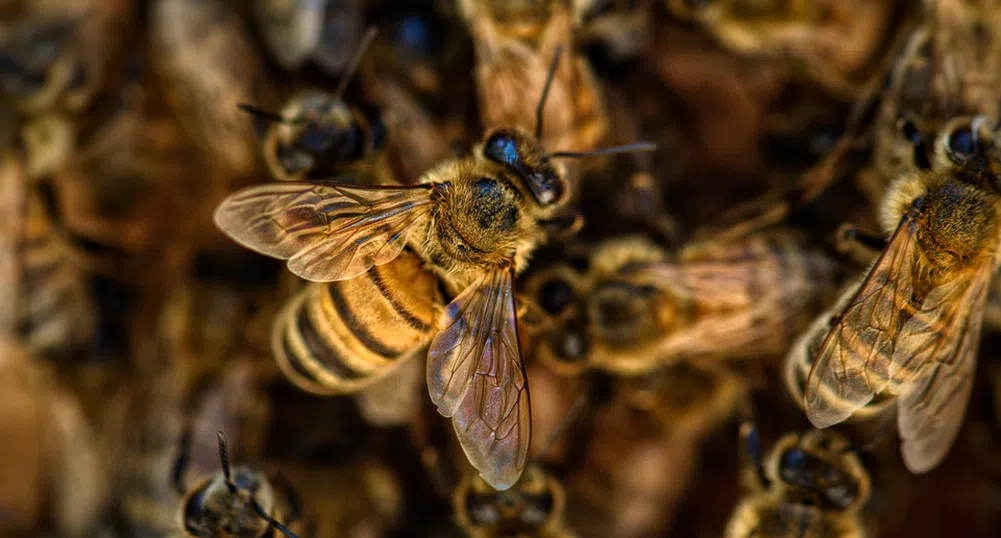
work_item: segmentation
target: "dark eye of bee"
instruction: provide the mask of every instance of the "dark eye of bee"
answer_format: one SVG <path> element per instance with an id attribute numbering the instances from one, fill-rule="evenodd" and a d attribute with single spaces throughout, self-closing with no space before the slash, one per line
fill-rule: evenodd
<path id="1" fill-rule="evenodd" d="M 913 162 L 920 170 L 927 170 L 931 168 L 931 164 L 928 152 L 928 147 L 921 133 L 913 121 L 908 119 L 903 122 L 900 127 L 901 135 L 909 142 L 913 145 Z"/>
<path id="2" fill-rule="evenodd" d="M 516 141 L 511 137 L 503 133 L 498 133 L 491 137 L 486 143 L 483 150 L 486 157 L 499 163 L 517 167 L 520 161 L 520 157 Z"/>
<path id="3" fill-rule="evenodd" d="M 552 279 L 547 281 L 540 287 L 539 294 L 539 304 L 545 311 L 551 314 L 558 314 L 562 312 L 569 306 L 573 296 L 573 291 L 569 284 L 563 279 Z"/>
<path id="4" fill-rule="evenodd" d="M 966 162 L 972 157 L 976 149 L 976 140 L 974 135 L 969 126 L 964 126 L 953 131 L 949 136 L 947 143 L 947 148 L 953 160 L 957 160 L 960 162 Z"/>
<path id="5" fill-rule="evenodd" d="M 200 519 L 202 515 L 202 506 L 206 490 L 206 488 L 200 488 L 197 492 L 190 496 L 184 508 L 184 524 L 186 529 L 190 532 L 195 532 L 194 522 Z"/>

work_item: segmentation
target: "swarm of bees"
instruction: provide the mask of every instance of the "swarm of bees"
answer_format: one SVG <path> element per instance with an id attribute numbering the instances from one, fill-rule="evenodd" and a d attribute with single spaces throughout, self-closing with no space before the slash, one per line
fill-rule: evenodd
<path id="1" fill-rule="evenodd" d="M 527 537 L 992 537 L 1001 535 L 1001 364 L 990 352 L 1001 320 L 1001 129 L 1001 0 L 418 0 L 87 0 L 14 2 L 0 2 L 0 291 L 8 307 L 0 311 L 0 536 L 256 538 Z"/>

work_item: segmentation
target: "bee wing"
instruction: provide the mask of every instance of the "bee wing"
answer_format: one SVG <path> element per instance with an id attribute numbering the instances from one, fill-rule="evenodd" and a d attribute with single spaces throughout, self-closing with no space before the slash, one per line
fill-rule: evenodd
<path id="1" fill-rule="evenodd" d="M 919 311 L 905 323 L 897 340 L 889 372 L 891 381 L 903 387 L 898 403 L 898 428 L 902 442 L 901 449 L 905 464 L 910 471 L 920 473 L 932 469 L 946 456 L 957 435 L 964 416 L 972 387 L 983 314 L 985 309 L 992 272 L 990 262 L 983 264 L 971 279 L 957 279 L 936 288 L 929 293 Z"/>
<path id="2" fill-rule="evenodd" d="M 217 226 L 225 233 L 243 246 L 269 256 L 288 260 L 288 267 L 293 273 L 307 280 L 323 282 L 352 279 L 374 266 L 388 263 L 397 257 L 405 246 L 409 231 L 428 214 L 431 206 L 430 185 L 422 185 L 411 187 L 352 187 L 330 184 L 300 183 L 276 183 L 247 188 L 231 195 L 216 209 L 214 219 Z"/>
<path id="3" fill-rule="evenodd" d="M 448 305 L 439 322 L 440 331 L 430 344 L 427 376 L 430 395 L 442 415 L 451 418 L 461 444 L 470 462 L 490 485 L 499 490 L 507 489 L 517 481 L 526 464 L 531 434 L 529 391 L 519 348 L 512 271 L 498 268 L 492 270 L 466 289 Z"/>
<path id="4" fill-rule="evenodd" d="M 843 421 L 869 402 L 888 386 L 890 363 L 895 343 L 900 327 L 901 313 L 915 310 L 910 301 L 913 288 L 912 280 L 914 223 L 905 215 L 884 250 L 838 318 L 822 344 L 807 380 L 804 401 L 807 416 L 815 427 L 824 428 Z"/>

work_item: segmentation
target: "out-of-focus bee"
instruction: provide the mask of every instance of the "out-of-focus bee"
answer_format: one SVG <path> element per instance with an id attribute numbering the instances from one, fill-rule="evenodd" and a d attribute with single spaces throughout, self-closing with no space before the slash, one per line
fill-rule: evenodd
<path id="1" fill-rule="evenodd" d="M 698 20 L 726 47 L 739 53 L 753 56 L 776 57 L 787 60 L 833 92 L 853 98 L 881 64 L 881 54 L 892 40 L 897 20 L 903 10 L 903 3 L 892 0 L 840 2 L 826 1 L 787 1 L 721 0 L 715 1 L 667 0 L 666 4 L 672 13 L 679 17 Z"/>
<path id="2" fill-rule="evenodd" d="M 566 502 L 564 487 L 557 478 L 534 462 L 527 466 L 524 473 L 511 489 L 498 492 L 480 477 L 467 473 L 454 492 L 453 501 L 458 523 L 471 538 L 513 537 L 566 538 L 575 536 L 566 529 L 562 517 Z"/>
<path id="3" fill-rule="evenodd" d="M 288 260 L 288 268 L 300 277 L 317 282 L 296 295 L 276 321 L 275 352 L 286 375 L 302 386 L 318 392 L 351 392 L 390 373 L 395 364 L 416 354 L 429 342 L 427 379 L 430 395 L 442 415 L 451 418 L 468 459 L 494 488 L 507 489 L 516 482 L 526 464 L 531 431 L 528 389 L 520 354 L 513 280 L 526 267 L 528 254 L 545 238 L 548 228 L 564 226 L 563 219 L 553 219 L 570 194 L 560 165 L 552 159 L 582 154 L 545 152 L 538 139 L 539 124 L 535 136 L 518 128 L 491 130 L 471 155 L 450 160 L 425 173 L 418 185 L 407 187 L 361 187 L 338 184 L 286 183 L 252 187 L 233 194 L 218 207 L 214 220 L 221 230 L 242 245 L 272 257 Z M 607 150 L 630 151 L 653 148 L 648 144 Z M 445 308 L 439 282 L 452 301 Z"/>
<path id="4" fill-rule="evenodd" d="M 364 3 L 358 0 L 291 0 L 255 0 L 252 4 L 255 20 L 270 54 L 283 69 L 291 71 L 298 69 L 311 60 L 330 73 L 340 72 L 350 62 L 352 47 L 362 34 L 364 9 Z"/>
<path id="5" fill-rule="evenodd" d="M 751 483 L 751 491 L 736 507 L 725 534 L 727 538 L 759 536 L 773 538 L 798 537 L 865 538 L 868 534 L 861 518 L 860 510 L 870 498 L 871 478 L 848 440 L 833 431 L 812 431 L 802 434 L 787 434 L 775 444 L 766 459 L 762 462 L 756 429 L 745 423 L 742 431 L 752 469 L 748 469 L 746 480 Z"/>
<path id="6" fill-rule="evenodd" d="M 526 283 L 526 292 L 557 324 L 539 343 L 539 357 L 560 371 L 576 371 L 591 366 L 622 374 L 640 374 L 681 359 L 711 358 L 736 358 L 782 354 L 829 294 L 833 296 L 834 265 L 819 252 L 807 250 L 790 236 L 756 236 L 728 244 L 697 244 L 684 248 L 674 260 L 650 241 L 638 238 L 617 239 L 597 246 L 590 256 L 586 274 L 563 264 L 534 273 Z"/>
<path id="7" fill-rule="evenodd" d="M 386 128 L 378 111 L 349 104 L 342 99 L 356 67 L 368 45 L 375 36 L 374 27 L 363 38 L 350 71 L 345 74 L 335 92 L 331 94 L 314 90 L 301 93 L 290 100 L 278 115 L 263 111 L 246 105 L 240 107 L 258 117 L 270 122 L 263 144 L 264 158 L 275 178 L 284 181 L 297 181 L 354 175 L 360 176 L 359 182 L 366 185 L 387 183 L 392 179 L 381 151 L 385 142 Z"/>
<path id="8" fill-rule="evenodd" d="M 574 54 L 553 73 L 548 72 L 549 59 L 558 51 L 574 52 L 573 29 L 573 13 L 569 3 L 562 0 L 533 1 L 462 0 L 460 7 L 474 41 L 477 55 L 476 77 L 479 93 L 482 124 L 488 127 L 513 126 L 528 129 L 540 122 L 532 102 L 525 99 L 525 95 L 536 95 L 548 86 L 551 95 L 543 112 L 546 128 L 539 139 L 549 148 L 595 149 L 608 135 L 609 121 L 599 85 L 585 58 Z"/>
<path id="9" fill-rule="evenodd" d="M 292 500 L 291 493 L 280 488 L 264 473 L 252 467 L 240 465 L 231 469 L 225 439 L 220 430 L 218 437 L 221 471 L 203 479 L 189 489 L 181 503 L 181 517 L 185 534 L 195 538 L 221 538 L 230 536 L 250 538 L 269 537 L 275 528 L 288 538 L 296 538 L 295 533 L 279 521 L 296 516 L 296 501 Z"/>
<path id="10" fill-rule="evenodd" d="M 104 80 L 107 65 L 116 59 L 125 34 L 120 31 L 108 31 L 112 28 L 120 28 L 130 12 L 130 4 L 120 0 L 98 2 L 85 0 L 68 5 L 64 2 L 41 0 L 29 4 L 19 16 L 0 30 L 0 93 L 9 99 L 24 114 L 36 114 L 43 111 L 76 113 L 89 105 Z"/>
<path id="11" fill-rule="evenodd" d="M 0 405 L 0 477 L 7 485 L 0 494 L 0 534 L 7 536 L 24 536 L 53 535 L 73 537 L 94 536 L 107 496 L 106 473 L 95 436 L 84 414 L 79 401 L 69 389 L 61 383 L 48 364 L 29 355 L 5 338 L 0 344 L 0 387 L 2 398 Z"/>
<path id="12" fill-rule="evenodd" d="M 27 178 L 25 166 L 16 152 L 7 151 L 0 158 L 0 182 L 5 195 L 6 236 L 9 243 L 3 246 L 8 249 L 5 259 L 11 264 L 3 274 L 5 293 L 11 293 L 8 316 L 14 316 L 4 327 L 8 330 L 13 329 L 30 352 L 45 355 L 79 348 L 89 341 L 95 327 L 93 305 L 85 276 L 73 260 L 64 239 L 55 228 L 50 215 L 44 206 L 39 190 Z"/>
<path id="13" fill-rule="evenodd" d="M 807 416 L 815 426 L 823 428 L 841 422 L 883 395 L 895 396 L 902 455 L 909 470 L 918 474 L 934 467 L 946 456 L 962 424 L 973 382 L 982 319 L 992 276 L 999 263 L 998 241 L 1001 236 L 1001 200 L 997 192 L 1000 164 L 995 123 L 982 117 L 954 119 L 936 142 L 932 171 L 905 174 L 892 185 L 883 206 L 883 227 L 889 238 L 878 259 L 859 284 L 847 290 L 833 324 L 816 353 L 814 364 L 806 383 L 804 400 Z"/>
<path id="14" fill-rule="evenodd" d="M 1001 82 L 997 77 L 1001 69 L 1001 40 L 995 36 L 1001 31 L 1001 17 L 997 2 L 963 2 L 956 0 L 935 0 L 925 3 L 927 24 L 911 34 L 890 76 L 889 85 L 883 94 L 880 108 L 875 119 L 872 165 L 861 172 L 858 182 L 875 205 L 881 203 L 889 185 L 897 178 L 915 168 L 927 170 L 932 167 L 935 151 L 933 146 L 943 129 L 954 117 L 980 115 L 997 118 L 1001 112 Z"/>
<path id="15" fill-rule="evenodd" d="M 270 88 L 240 19 L 227 3 L 220 0 L 157 0 L 151 8 L 151 56 L 169 102 L 183 127 L 207 154 L 209 161 L 238 176 L 244 176 L 253 172 L 257 163 L 258 144 L 252 121 L 235 106 L 239 103 L 255 103 L 265 107 L 271 106 Z"/>

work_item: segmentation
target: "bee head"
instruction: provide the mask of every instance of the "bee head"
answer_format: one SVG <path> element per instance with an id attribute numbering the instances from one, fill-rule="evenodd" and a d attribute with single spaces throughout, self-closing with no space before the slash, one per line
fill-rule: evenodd
<path id="1" fill-rule="evenodd" d="M 537 529 L 551 522 L 562 510 L 564 500 L 561 487 L 553 478 L 549 477 L 536 465 L 530 465 L 513 488 L 505 491 L 496 491 L 478 476 L 467 481 L 468 485 L 460 488 L 456 501 L 462 503 L 459 508 L 472 527 L 489 528 L 500 531 L 501 535 L 512 535 Z"/>
<path id="2" fill-rule="evenodd" d="M 567 185 L 560 172 L 547 156 L 537 139 L 528 133 L 519 129 L 497 129 L 488 134 L 481 150 L 484 157 L 489 160 L 502 165 L 517 176 L 531 194 L 539 206 L 546 208 L 555 206 L 564 201 L 568 193 Z"/>
<path id="3" fill-rule="evenodd" d="M 275 157 L 284 172 L 290 176 L 303 175 L 315 170 L 319 174 L 330 174 L 330 168 L 337 164 L 353 161 L 363 157 L 366 149 L 364 132 L 355 124 L 355 117 L 350 107 L 341 99 L 335 96 L 314 92 L 293 99 L 284 109 L 282 115 L 286 120 L 272 125 L 275 139 Z"/>
<path id="4" fill-rule="evenodd" d="M 845 438 L 833 432 L 817 430 L 800 436 L 789 436 L 779 443 L 774 450 L 772 463 L 776 480 L 798 496 L 834 510 L 850 510 L 858 507 L 868 499 L 870 480 L 859 458 Z"/>
<path id="5" fill-rule="evenodd" d="M 582 276 L 572 267 L 560 264 L 531 274 L 525 282 L 525 292 L 536 303 L 549 319 L 551 330 L 546 330 L 546 336 L 540 340 L 540 357 L 555 370 L 569 374 L 577 373 L 587 367 L 590 345 L 586 315 L 581 292 L 581 285 Z"/>
<path id="6" fill-rule="evenodd" d="M 997 181 L 1001 176 L 1001 126 L 1001 122 L 984 116 L 971 117 L 954 119 L 947 124 L 940 134 L 939 141 L 940 164 L 958 166 L 979 174 L 986 174 Z"/>
<path id="7" fill-rule="evenodd" d="M 252 505 L 252 499 L 257 499 L 265 511 L 270 511 L 273 497 L 273 490 L 268 482 L 259 471 L 244 467 L 233 467 L 232 480 L 237 489 L 231 491 L 222 472 L 217 473 L 188 494 L 183 504 L 183 524 L 186 531 L 192 536 L 202 538 L 232 537 L 237 538 L 261 538 L 270 528 L 269 522 L 259 517 Z"/>

